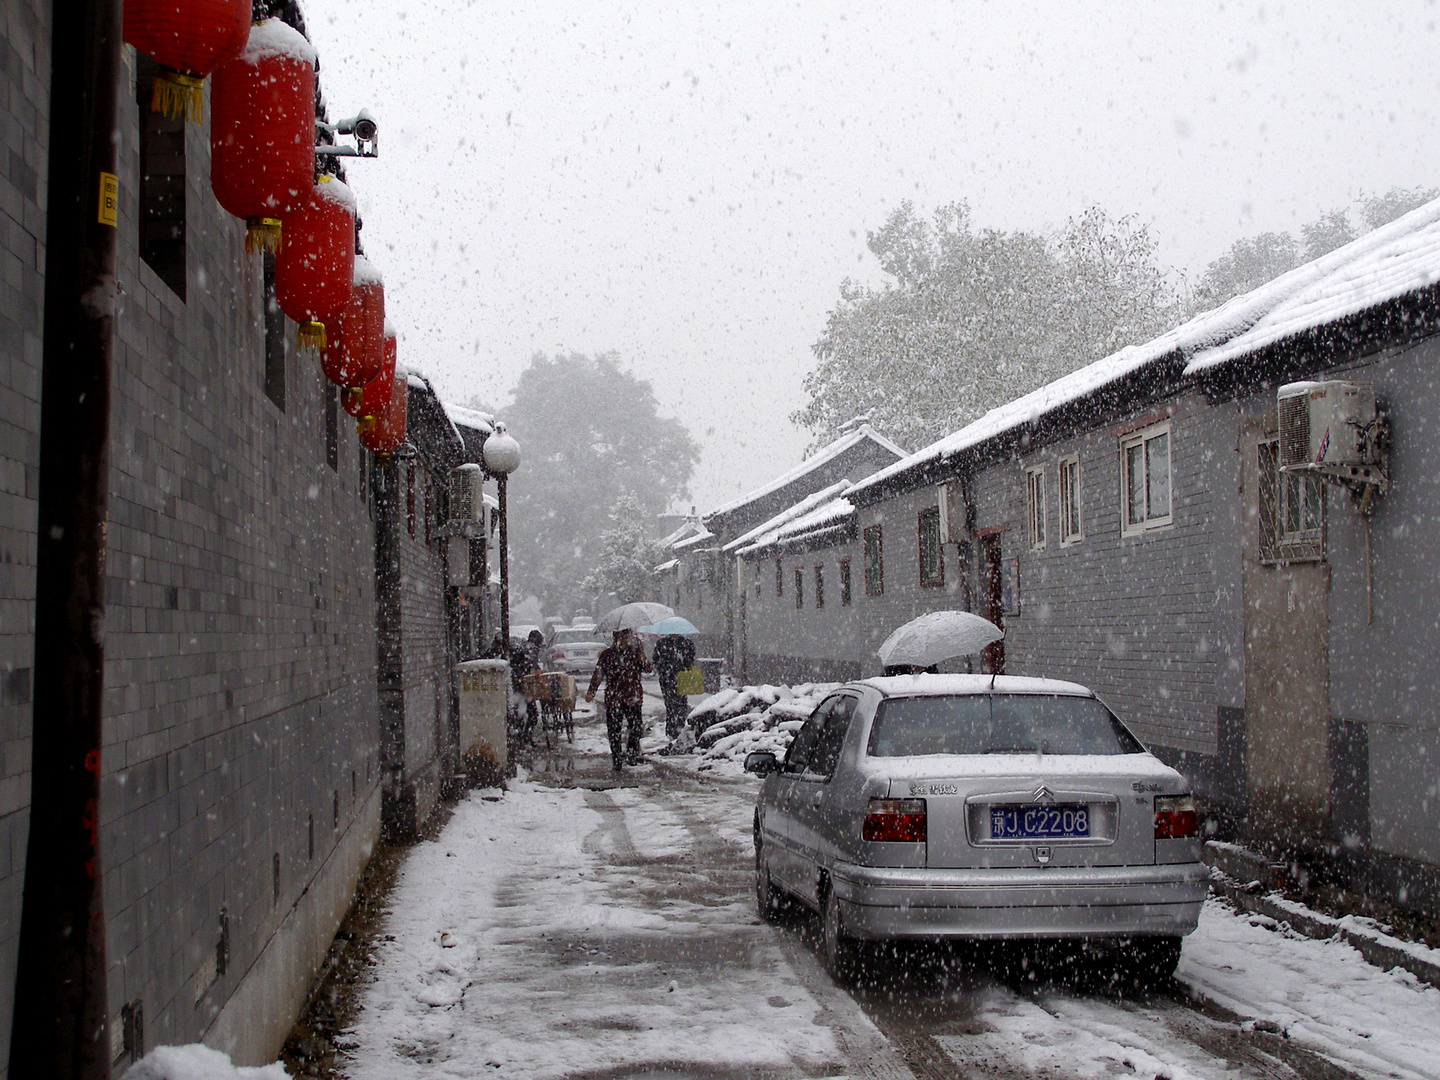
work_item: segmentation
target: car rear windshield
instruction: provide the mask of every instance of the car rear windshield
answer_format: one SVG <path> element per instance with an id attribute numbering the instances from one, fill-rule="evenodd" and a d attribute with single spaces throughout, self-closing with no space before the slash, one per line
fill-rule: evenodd
<path id="1" fill-rule="evenodd" d="M 1105 755 L 1141 753 L 1144 748 L 1114 715 L 1097 699 L 1063 695 L 1025 694 L 976 694 L 893 698 L 880 704 L 870 735 L 868 754 L 877 757 L 971 754 L 1014 754 Z"/>
<path id="2" fill-rule="evenodd" d="M 582 643 L 594 643 L 595 639 L 593 631 L 582 629 L 557 630 L 551 644 L 558 645 Z"/>

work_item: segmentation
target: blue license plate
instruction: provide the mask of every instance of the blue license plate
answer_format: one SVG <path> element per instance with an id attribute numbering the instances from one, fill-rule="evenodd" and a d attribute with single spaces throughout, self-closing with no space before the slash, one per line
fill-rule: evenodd
<path id="1" fill-rule="evenodd" d="M 1055 804 L 1051 805 L 1018 805 L 992 806 L 990 812 L 991 840 L 1014 840 L 1088 838 L 1090 834 L 1089 807 L 1082 804 Z"/>

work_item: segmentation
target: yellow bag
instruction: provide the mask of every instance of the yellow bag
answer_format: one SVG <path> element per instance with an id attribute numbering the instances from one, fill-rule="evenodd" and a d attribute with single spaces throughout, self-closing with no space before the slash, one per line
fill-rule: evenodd
<path id="1" fill-rule="evenodd" d="M 687 696 L 704 694 L 703 675 L 700 667 L 692 667 L 678 672 L 676 679 L 677 694 Z"/>

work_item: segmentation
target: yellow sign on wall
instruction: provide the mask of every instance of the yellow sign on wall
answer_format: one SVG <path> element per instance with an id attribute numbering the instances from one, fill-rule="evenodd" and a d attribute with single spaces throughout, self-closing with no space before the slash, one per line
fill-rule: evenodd
<path id="1" fill-rule="evenodd" d="M 98 223 L 117 228 L 118 218 L 118 177 L 114 174 L 102 171 L 99 175 L 100 182 L 99 189 Z"/>

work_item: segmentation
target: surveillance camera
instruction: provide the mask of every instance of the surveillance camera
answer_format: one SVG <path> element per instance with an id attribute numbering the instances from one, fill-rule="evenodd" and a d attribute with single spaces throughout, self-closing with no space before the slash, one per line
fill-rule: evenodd
<path id="1" fill-rule="evenodd" d="M 353 131 L 358 140 L 365 142 L 374 142 L 378 133 L 378 123 L 367 111 L 363 110 L 354 118 Z"/>

